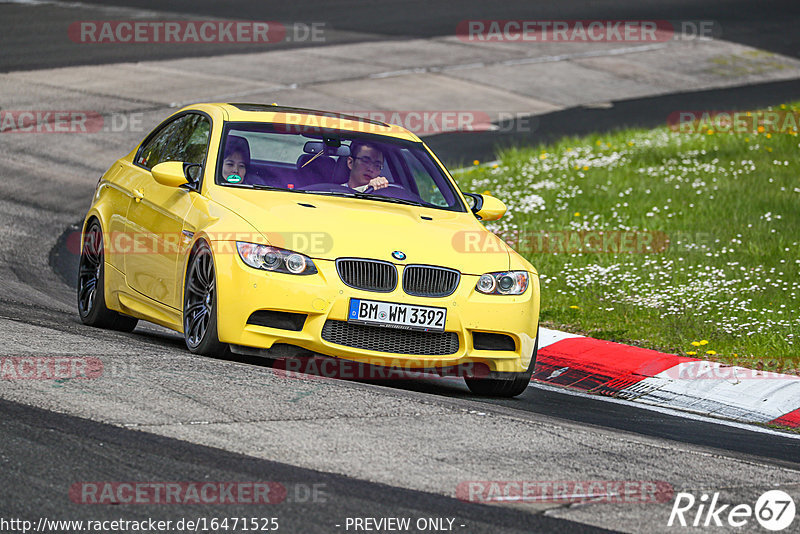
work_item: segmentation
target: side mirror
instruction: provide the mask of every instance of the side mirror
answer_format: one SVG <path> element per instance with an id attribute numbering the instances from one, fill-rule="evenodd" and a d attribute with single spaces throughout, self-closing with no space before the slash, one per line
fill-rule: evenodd
<path id="1" fill-rule="evenodd" d="M 484 220 L 489 221 L 498 220 L 506 213 L 507 209 L 504 203 L 495 197 L 486 194 L 482 195 L 473 193 L 463 193 L 467 198 L 471 210 L 476 217 L 480 220 Z"/>
<path id="2" fill-rule="evenodd" d="M 202 165 L 194 163 L 183 163 L 183 169 L 184 175 L 191 184 L 196 184 L 200 180 L 202 173 L 203 168 Z"/>
<path id="3" fill-rule="evenodd" d="M 171 187 L 178 187 L 189 182 L 184 171 L 184 162 L 167 161 L 158 164 L 153 167 L 151 171 L 154 178 L 160 184 Z"/>

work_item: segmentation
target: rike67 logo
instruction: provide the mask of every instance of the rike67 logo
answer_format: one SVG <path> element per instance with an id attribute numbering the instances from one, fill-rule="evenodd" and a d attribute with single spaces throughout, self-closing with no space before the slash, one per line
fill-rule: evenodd
<path id="1" fill-rule="evenodd" d="M 795 517 L 796 511 L 794 500 L 786 492 L 779 490 L 770 490 L 761 495 L 757 500 L 754 507 L 748 504 L 740 504 L 733 506 L 729 504 L 718 504 L 719 492 L 714 493 L 709 501 L 709 494 L 704 494 L 698 499 L 690 493 L 681 492 L 676 495 L 670 515 L 667 526 L 696 527 L 721 527 L 725 526 L 737 528 L 751 526 L 747 531 L 751 531 L 753 518 L 764 528 L 771 531 L 782 531 L 792 525 Z"/>

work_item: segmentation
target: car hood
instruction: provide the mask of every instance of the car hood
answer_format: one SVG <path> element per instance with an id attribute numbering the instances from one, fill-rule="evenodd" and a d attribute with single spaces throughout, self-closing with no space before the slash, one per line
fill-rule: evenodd
<path id="1" fill-rule="evenodd" d="M 378 259 L 400 264 L 423 264 L 452 267 L 467 275 L 508 269 L 510 249 L 503 241 L 483 227 L 472 214 L 362 199 L 276 191 L 265 191 L 217 187 L 209 193 L 209 198 L 237 214 L 257 229 L 271 245 L 303 253 L 312 258 L 333 260 L 337 258 L 352 257 Z M 405 259 L 399 260 L 391 255 L 396 251 L 403 252 Z"/>

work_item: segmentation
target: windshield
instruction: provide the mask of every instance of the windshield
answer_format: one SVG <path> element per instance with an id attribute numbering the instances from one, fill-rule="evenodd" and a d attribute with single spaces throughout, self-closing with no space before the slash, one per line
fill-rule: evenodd
<path id="1" fill-rule="evenodd" d="M 275 124 L 253 123 L 229 123 L 224 130 L 215 183 L 226 186 L 294 191 L 300 193 L 343 196 L 417 205 L 453 211 L 466 211 L 452 184 L 421 143 L 410 142 L 383 136 L 363 135 L 341 131 L 329 133 Z"/>

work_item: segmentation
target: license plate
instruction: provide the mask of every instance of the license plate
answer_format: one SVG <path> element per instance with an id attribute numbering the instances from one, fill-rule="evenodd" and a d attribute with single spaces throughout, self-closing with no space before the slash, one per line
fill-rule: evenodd
<path id="1" fill-rule="evenodd" d="M 444 331 L 447 309 L 441 308 L 357 299 L 350 299 L 348 322 L 404 329 L 427 331 Z"/>

